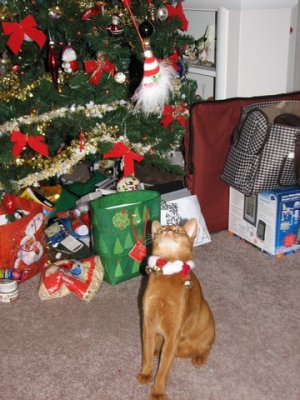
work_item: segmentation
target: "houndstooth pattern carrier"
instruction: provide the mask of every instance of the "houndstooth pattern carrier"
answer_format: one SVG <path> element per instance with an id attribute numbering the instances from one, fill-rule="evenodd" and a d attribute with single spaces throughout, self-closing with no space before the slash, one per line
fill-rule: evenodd
<path id="1" fill-rule="evenodd" d="M 271 105 L 276 104 L 276 102 L 264 102 L 244 107 L 242 110 L 239 124 L 235 131 L 233 138 L 233 142 L 228 155 L 221 178 L 225 182 L 245 195 L 249 195 L 269 190 L 296 185 L 297 183 L 294 161 L 296 140 L 300 139 L 300 127 L 288 126 L 270 122 L 267 116 L 264 112 L 264 108 Z"/>

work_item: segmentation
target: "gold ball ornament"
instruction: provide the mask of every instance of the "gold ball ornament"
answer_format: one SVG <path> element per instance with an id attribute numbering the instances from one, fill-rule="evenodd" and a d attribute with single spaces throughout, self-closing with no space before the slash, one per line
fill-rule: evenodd
<path id="1" fill-rule="evenodd" d="M 50 7 L 48 11 L 48 15 L 54 19 L 58 19 L 61 18 L 63 12 L 62 11 L 60 7 L 58 6 L 52 6 L 54 7 Z"/>

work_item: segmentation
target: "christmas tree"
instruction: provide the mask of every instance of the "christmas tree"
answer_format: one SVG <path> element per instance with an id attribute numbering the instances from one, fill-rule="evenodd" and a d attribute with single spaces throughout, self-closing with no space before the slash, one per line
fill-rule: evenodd
<path id="1" fill-rule="evenodd" d="M 111 0 L 107 1 L 71 0 L 57 1 L 35 0 L 7 0 L 0 3 L 0 74 L 1 78 L 0 87 L 1 110 L 0 117 L 0 185 L 2 191 L 18 191 L 28 186 L 38 186 L 44 182 L 70 172 L 79 161 L 95 162 L 117 145 L 126 152 L 131 152 L 146 163 L 178 173 L 181 167 L 171 165 L 168 159 L 168 153 L 181 147 L 188 117 L 188 106 L 195 101 L 196 83 L 186 78 L 184 61 L 181 56 L 194 39 L 186 33 L 188 22 L 185 17 L 180 1 L 164 0 Z"/>

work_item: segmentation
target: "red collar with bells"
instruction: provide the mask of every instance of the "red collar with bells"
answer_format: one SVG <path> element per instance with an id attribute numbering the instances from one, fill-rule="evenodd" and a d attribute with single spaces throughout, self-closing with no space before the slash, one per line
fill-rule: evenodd
<path id="1" fill-rule="evenodd" d="M 147 272 L 155 272 L 156 274 L 167 275 L 171 275 L 179 273 L 184 281 L 184 286 L 189 288 L 192 287 L 192 282 L 190 278 L 190 272 L 195 266 L 194 262 L 191 260 L 184 262 L 180 260 L 172 261 L 168 261 L 161 258 L 157 256 L 150 256 L 148 260 Z"/>

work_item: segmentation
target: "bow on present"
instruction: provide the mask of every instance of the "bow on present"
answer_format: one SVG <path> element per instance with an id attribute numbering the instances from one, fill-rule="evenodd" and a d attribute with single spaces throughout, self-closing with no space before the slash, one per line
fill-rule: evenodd
<path id="1" fill-rule="evenodd" d="M 19 22 L 2 22 L 2 27 L 5 35 L 11 35 L 7 42 L 7 45 L 15 55 L 19 53 L 22 44 L 25 37 L 29 38 L 33 41 L 37 43 L 40 49 L 44 46 L 46 39 L 46 35 L 41 31 L 36 28 L 37 24 L 34 18 L 30 14 Z"/>
<path id="2" fill-rule="evenodd" d="M 103 155 L 104 160 L 105 159 L 112 158 L 116 158 L 123 157 L 124 167 L 124 176 L 134 175 L 134 161 L 141 162 L 144 158 L 144 156 L 133 152 L 123 143 L 119 142 L 114 145 L 113 149 Z"/>
<path id="3" fill-rule="evenodd" d="M 21 132 L 17 131 L 14 130 L 11 135 L 10 140 L 15 143 L 13 147 L 12 152 L 15 158 L 17 158 L 25 147 L 27 145 L 32 149 L 38 153 L 42 154 L 43 156 L 48 157 L 48 146 L 44 143 L 41 142 L 45 139 L 44 138 L 43 136 L 30 136 L 26 135 Z"/>
<path id="4" fill-rule="evenodd" d="M 98 55 L 97 60 L 93 60 L 85 61 L 84 63 L 85 71 L 88 73 L 92 73 L 90 77 L 89 78 L 89 82 L 94 85 L 98 85 L 102 76 L 103 72 L 105 72 L 114 76 L 115 72 L 115 65 L 108 60 L 109 59 L 104 60 L 102 55 Z"/>
<path id="5" fill-rule="evenodd" d="M 171 5 L 165 5 L 165 6 L 167 9 L 168 13 L 168 17 L 176 17 L 181 20 L 181 25 L 180 29 L 183 31 L 187 31 L 188 27 L 188 21 L 184 13 L 181 1 L 179 1 L 176 7 L 174 7 Z"/>
<path id="6" fill-rule="evenodd" d="M 185 128 L 187 125 L 187 119 L 184 115 L 184 113 L 188 110 L 183 102 L 182 104 L 177 106 L 167 105 L 164 106 L 163 115 L 163 119 L 161 120 L 161 124 L 166 128 L 170 123 L 176 120 L 181 126 Z"/>
<path id="7" fill-rule="evenodd" d="M 74 261 L 67 261 L 59 265 L 54 264 L 52 267 L 48 267 L 50 272 L 47 273 L 47 268 L 44 272 L 43 277 L 43 282 L 49 294 L 52 294 L 59 290 L 62 286 L 66 286 L 68 290 L 76 295 L 81 299 L 85 298 L 89 288 L 93 279 L 93 275 L 96 267 L 96 263 L 93 257 L 89 262 L 89 266 L 86 278 L 84 278 L 83 273 L 84 266 L 82 263 Z"/>

